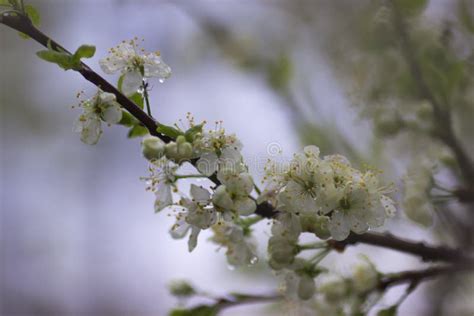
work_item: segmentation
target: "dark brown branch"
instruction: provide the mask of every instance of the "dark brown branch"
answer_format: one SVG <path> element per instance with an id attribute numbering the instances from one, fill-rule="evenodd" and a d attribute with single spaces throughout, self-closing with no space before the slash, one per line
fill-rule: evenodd
<path id="1" fill-rule="evenodd" d="M 342 241 L 338 241 L 332 240 L 328 241 L 331 247 L 342 252 L 347 246 L 359 244 L 365 244 L 387 248 L 418 256 L 424 261 L 467 262 L 474 264 L 474 258 L 469 256 L 458 250 L 442 246 L 429 246 L 422 242 L 414 242 L 402 239 L 391 234 L 367 233 L 359 235 L 352 232 L 349 237 Z"/>
<path id="2" fill-rule="evenodd" d="M 397 5 L 396 1 L 391 0 L 393 11 L 393 18 L 394 26 L 399 35 L 402 53 L 407 63 L 412 76 L 421 96 L 430 102 L 433 110 L 435 124 L 437 129 L 435 132 L 436 137 L 452 150 L 458 162 L 461 171 L 461 175 L 467 184 L 474 187 L 474 165 L 469 156 L 462 147 L 455 135 L 452 125 L 451 117 L 448 109 L 450 104 L 441 104 L 431 90 L 426 81 L 408 32 L 400 10 Z"/>
<path id="3" fill-rule="evenodd" d="M 391 235 L 370 234 L 358 235 L 352 234 L 347 240 L 338 242 L 334 241 L 329 241 L 335 249 L 343 249 L 348 245 L 362 243 L 389 248 L 419 256 L 424 260 L 459 261 L 463 261 L 468 258 L 459 251 L 443 247 L 434 247 L 400 239 Z M 78 71 L 84 78 L 103 90 L 107 92 L 112 93 L 116 96 L 117 102 L 127 110 L 149 130 L 150 134 L 159 137 L 167 143 L 173 139 L 156 132 L 157 122 L 123 94 L 120 91 L 85 64 L 81 62 L 81 67 Z M 0 22 L 18 31 L 26 34 L 39 43 L 46 47 L 50 44 L 53 49 L 66 51 L 62 46 L 47 36 L 31 24 L 30 20 L 26 17 L 21 15 L 10 15 L 0 15 Z M 266 218 L 274 218 L 277 212 L 270 204 L 265 202 L 259 205 L 255 213 Z M 210 180 L 219 185 L 218 179 L 213 175 Z"/>
<path id="4" fill-rule="evenodd" d="M 81 63 L 81 67 L 77 71 L 87 80 L 104 91 L 114 94 L 116 96 L 117 102 L 127 110 L 149 130 L 150 134 L 161 138 L 164 142 L 168 142 L 172 139 L 156 132 L 157 125 L 156 121 L 105 79 L 95 72 L 87 65 L 85 63 Z M 45 47 L 48 47 L 48 42 L 52 49 L 69 52 L 59 44 L 43 33 L 34 26 L 27 17 L 18 14 L 12 15 L 0 15 L 0 22 L 14 29 L 27 35 Z"/>
<path id="5" fill-rule="evenodd" d="M 454 273 L 458 273 L 472 271 L 474 267 L 473 263 L 468 265 L 456 265 L 444 266 L 432 267 L 422 270 L 407 271 L 394 274 L 387 275 L 382 278 L 378 286 L 377 290 L 383 291 L 390 287 L 406 283 L 413 284 L 417 284 L 423 281 L 437 277 L 443 275 L 449 275 Z"/>

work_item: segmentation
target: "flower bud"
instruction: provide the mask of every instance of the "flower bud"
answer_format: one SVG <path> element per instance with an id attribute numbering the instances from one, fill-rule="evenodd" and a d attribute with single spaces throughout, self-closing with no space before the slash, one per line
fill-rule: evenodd
<path id="1" fill-rule="evenodd" d="M 301 276 L 299 281 L 297 293 L 299 298 L 302 300 L 307 300 L 313 297 L 313 296 L 315 292 L 315 283 L 313 278 L 305 274 Z"/>
<path id="2" fill-rule="evenodd" d="M 142 152 L 144 157 L 149 160 L 153 160 L 161 158 L 164 154 L 165 152 L 165 144 L 162 140 L 157 137 L 153 136 L 148 136 L 143 139 L 141 144 L 142 146 Z"/>
<path id="3" fill-rule="evenodd" d="M 340 277 L 334 277 L 334 279 L 330 280 L 328 280 L 320 285 L 318 289 L 318 292 L 322 293 L 328 301 L 332 302 L 336 302 L 342 299 L 347 293 L 347 285 L 345 281 L 345 280 Z"/>
<path id="4" fill-rule="evenodd" d="M 353 276 L 353 285 L 356 292 L 360 293 L 364 293 L 376 287 L 379 277 L 378 273 L 372 264 L 367 263 L 363 264 L 360 264 L 356 266 Z"/>
<path id="5" fill-rule="evenodd" d="M 328 230 L 329 217 L 325 216 L 321 216 L 314 214 L 301 214 L 300 217 L 302 231 L 314 233 L 318 238 L 323 239 L 328 239 L 331 235 L 329 229 Z"/>
<path id="6" fill-rule="evenodd" d="M 174 281 L 169 285 L 170 293 L 175 296 L 184 298 L 185 297 L 189 297 L 195 295 L 196 293 L 195 289 L 187 282 L 183 280 L 177 280 L 179 281 Z"/>

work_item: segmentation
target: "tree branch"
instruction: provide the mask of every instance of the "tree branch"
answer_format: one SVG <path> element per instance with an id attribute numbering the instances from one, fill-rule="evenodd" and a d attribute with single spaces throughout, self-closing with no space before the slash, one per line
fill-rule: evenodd
<path id="1" fill-rule="evenodd" d="M 383 291 L 390 287 L 406 283 L 417 284 L 423 281 L 437 277 L 442 275 L 446 275 L 470 271 L 474 269 L 474 265 L 469 264 L 467 265 L 456 265 L 444 266 L 432 267 L 422 270 L 405 271 L 400 273 L 390 274 L 383 277 L 382 278 L 377 288 L 378 290 Z"/>
<path id="2" fill-rule="evenodd" d="M 467 184 L 474 187 L 474 165 L 469 156 L 462 147 L 455 135 L 450 114 L 448 110 L 449 104 L 441 104 L 431 90 L 425 79 L 414 49 L 408 32 L 400 10 L 397 5 L 396 1 L 390 0 L 393 10 L 393 21 L 395 29 L 398 31 L 402 52 L 407 63 L 412 76 L 422 97 L 429 101 L 432 106 L 435 123 L 437 127 L 436 136 L 447 146 L 452 150 L 458 162 L 461 171 L 461 175 Z"/>
<path id="3" fill-rule="evenodd" d="M 157 126 L 157 122 L 116 88 L 87 65 L 81 62 L 81 67 L 77 71 L 87 80 L 104 91 L 114 94 L 118 103 L 145 126 L 149 130 L 150 134 L 159 137 L 166 143 L 172 140 L 169 137 L 158 133 L 156 130 Z M 23 33 L 27 35 L 45 47 L 51 46 L 51 48 L 57 51 L 65 51 L 69 53 L 66 49 L 36 28 L 27 17 L 17 14 L 14 15 L 10 14 L 0 15 L 0 22 L 11 28 Z"/>
<path id="4" fill-rule="evenodd" d="M 351 234 L 348 239 L 341 241 L 330 241 L 331 246 L 336 249 L 341 250 L 350 245 L 361 243 L 384 247 L 419 256 L 424 260 L 429 261 L 463 261 L 472 259 L 457 250 L 441 247 L 436 247 L 428 246 L 423 244 L 400 239 L 391 235 L 384 235 L 367 233 L 362 235 Z M 77 71 L 87 80 L 104 91 L 112 93 L 116 96 L 117 102 L 127 110 L 149 130 L 150 134 L 158 137 L 167 143 L 173 140 L 171 138 L 161 134 L 156 131 L 157 125 L 156 121 L 105 79 L 91 69 L 88 65 L 81 63 L 81 68 Z M 59 44 L 43 33 L 34 26 L 27 17 L 17 14 L 13 15 L 9 14 L 0 15 L 0 23 L 18 31 L 24 33 L 42 45 L 46 47 L 50 44 L 53 49 L 67 51 Z M 265 202 L 257 206 L 256 214 L 266 218 L 274 218 L 278 212 L 269 203 Z M 220 183 L 215 175 L 208 178 L 218 186 Z M 436 100 L 432 97 L 436 105 Z M 194 164 L 195 160 L 190 162 Z M 427 96 L 431 96 L 428 92 Z M 461 149 L 461 157 L 463 152 Z"/>
<path id="5" fill-rule="evenodd" d="M 459 263 L 469 263 L 474 264 L 474 258 L 463 253 L 462 251 L 442 246 L 431 246 L 421 242 L 416 242 L 405 240 L 387 233 L 388 234 L 372 233 L 367 233 L 359 235 L 352 232 L 349 237 L 342 241 L 338 241 L 332 240 L 328 241 L 329 245 L 333 248 L 339 251 L 343 251 L 347 246 L 359 244 L 365 244 L 387 248 L 418 256 L 424 261 L 441 261 Z"/>

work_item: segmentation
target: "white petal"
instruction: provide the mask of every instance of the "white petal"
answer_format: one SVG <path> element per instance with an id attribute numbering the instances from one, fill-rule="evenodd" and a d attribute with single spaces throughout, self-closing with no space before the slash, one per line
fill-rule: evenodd
<path id="1" fill-rule="evenodd" d="M 115 102 L 109 104 L 109 105 L 106 109 L 102 111 L 102 116 L 105 122 L 109 123 L 110 124 L 115 124 L 119 123 L 122 118 L 122 111 L 119 104 Z"/>
<path id="2" fill-rule="evenodd" d="M 197 168 L 201 174 L 205 175 L 206 176 L 210 176 L 216 172 L 217 168 L 218 158 L 215 152 L 204 152 L 201 156 L 197 163 Z"/>
<path id="3" fill-rule="evenodd" d="M 229 194 L 226 189 L 226 185 L 220 185 L 215 191 L 213 196 L 212 201 L 215 205 L 228 210 L 232 209 L 233 205 L 233 202 Z"/>
<path id="4" fill-rule="evenodd" d="M 222 150 L 220 158 L 221 160 L 226 162 L 226 164 L 233 164 L 240 163 L 242 157 L 239 150 L 238 151 L 235 147 L 229 146 L 227 146 Z"/>
<path id="5" fill-rule="evenodd" d="M 367 223 L 366 223 L 361 215 L 356 212 L 351 212 L 347 217 L 350 227 L 352 231 L 358 234 L 361 234 L 367 231 L 369 227 Z"/>
<path id="6" fill-rule="evenodd" d="M 171 73 L 171 68 L 166 64 L 162 61 L 161 57 L 153 53 L 150 53 L 142 57 L 144 60 L 144 75 L 148 78 L 152 77 L 156 77 L 162 80 L 170 77 Z"/>
<path id="7" fill-rule="evenodd" d="M 392 217 L 395 216 L 396 212 L 395 203 L 392 199 L 384 195 L 382 195 L 380 201 L 388 217 Z"/>
<path id="8" fill-rule="evenodd" d="M 130 96 L 137 92 L 139 88 L 142 84 L 143 79 L 139 71 L 133 71 L 125 73 L 124 78 L 122 84 L 122 91 L 126 96 Z"/>
<path id="9" fill-rule="evenodd" d="M 76 130 L 81 132 L 81 141 L 89 145 L 93 145 L 97 143 L 102 133 L 101 122 L 98 116 L 94 115 L 90 115 L 86 116 L 80 116 L 78 126 L 76 126 Z"/>
<path id="10" fill-rule="evenodd" d="M 225 181 L 226 186 L 228 191 L 233 193 L 237 195 L 248 195 L 253 189 L 254 184 L 253 181 L 252 177 L 247 173 L 242 173 L 236 176 L 230 176 L 227 181 Z"/>
<path id="11" fill-rule="evenodd" d="M 184 237 L 187 233 L 190 228 L 190 225 L 184 221 L 184 215 L 182 218 L 175 223 L 172 227 L 170 231 L 172 238 L 176 239 L 180 239 Z"/>
<path id="12" fill-rule="evenodd" d="M 189 252 L 192 252 L 195 248 L 197 244 L 197 242 L 198 236 L 201 230 L 198 228 L 193 226 L 191 229 L 191 233 L 188 242 L 188 248 Z"/>
<path id="13" fill-rule="evenodd" d="M 209 191 L 200 186 L 194 185 L 196 184 L 191 184 L 190 192 L 192 197 L 193 197 L 194 201 L 201 203 L 207 203 L 210 199 L 210 195 Z"/>
<path id="14" fill-rule="evenodd" d="M 173 203 L 172 199 L 171 186 L 170 184 L 164 182 L 160 182 L 157 186 L 156 192 L 155 193 L 156 197 L 155 204 L 155 212 L 158 212 L 165 208 Z"/>
<path id="15" fill-rule="evenodd" d="M 318 158 L 320 153 L 320 149 L 317 146 L 311 145 L 304 147 L 304 152 L 307 156 L 315 158 Z"/>
<path id="16" fill-rule="evenodd" d="M 99 93 L 98 95 L 99 99 L 99 103 L 104 104 L 112 103 L 112 102 L 116 101 L 116 98 L 114 94 L 106 92 L 101 92 L 99 89 Z"/>
<path id="17" fill-rule="evenodd" d="M 344 214 L 343 213 L 339 211 L 335 211 L 332 215 L 329 223 L 328 226 L 329 229 L 333 238 L 340 241 L 345 239 L 349 236 L 350 230 L 349 226 Z"/>
<path id="18" fill-rule="evenodd" d="M 239 214 L 244 216 L 253 214 L 255 212 L 256 208 L 256 203 L 251 198 L 247 197 L 242 197 L 234 200 L 234 210 L 238 212 Z"/>

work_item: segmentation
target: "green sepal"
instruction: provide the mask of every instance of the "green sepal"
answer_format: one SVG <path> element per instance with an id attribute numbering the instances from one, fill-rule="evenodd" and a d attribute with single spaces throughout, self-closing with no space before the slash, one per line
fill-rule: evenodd
<path id="1" fill-rule="evenodd" d="M 157 123 L 158 126 L 156 130 L 157 132 L 172 138 L 175 139 L 179 136 L 184 134 L 183 133 L 183 132 L 173 127 L 169 126 L 159 123 Z"/>
<path id="2" fill-rule="evenodd" d="M 193 142 L 196 135 L 200 133 L 202 133 L 202 131 L 204 124 L 199 124 L 190 128 L 186 131 L 184 135 L 187 141 L 192 143 Z"/>
<path id="3" fill-rule="evenodd" d="M 148 130 L 146 127 L 139 125 L 134 125 L 129 131 L 127 136 L 129 137 L 127 138 L 133 138 L 140 137 L 144 136 L 148 134 Z"/>

